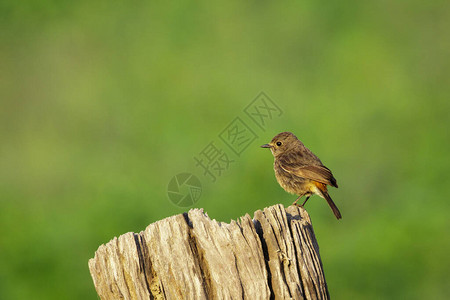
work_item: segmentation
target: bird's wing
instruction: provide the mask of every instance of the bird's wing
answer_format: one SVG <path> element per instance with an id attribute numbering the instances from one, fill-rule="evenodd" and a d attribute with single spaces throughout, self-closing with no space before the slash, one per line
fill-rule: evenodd
<path id="1" fill-rule="evenodd" d="M 331 171 L 326 167 L 322 165 L 304 165 L 289 163 L 281 161 L 280 164 L 281 168 L 287 172 L 296 176 L 309 179 L 336 187 L 338 187 L 336 180 L 333 176 Z"/>

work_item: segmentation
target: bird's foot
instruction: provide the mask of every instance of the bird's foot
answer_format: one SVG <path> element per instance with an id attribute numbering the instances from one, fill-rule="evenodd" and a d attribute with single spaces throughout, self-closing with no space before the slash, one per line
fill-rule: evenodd
<path id="1" fill-rule="evenodd" d="M 293 201 L 291 205 L 294 205 L 298 207 L 302 207 L 303 205 L 298 204 L 297 201 L 294 201 L 294 203 Z"/>
<path id="2" fill-rule="evenodd" d="M 296 207 L 302 206 L 297 203 L 298 201 L 302 196 L 300 196 L 296 198 L 296 200 L 291 204 L 296 206 L 298 206 Z"/>

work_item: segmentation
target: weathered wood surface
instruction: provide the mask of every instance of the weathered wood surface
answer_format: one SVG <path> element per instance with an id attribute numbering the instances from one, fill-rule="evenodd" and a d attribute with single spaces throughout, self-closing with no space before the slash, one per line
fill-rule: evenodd
<path id="1" fill-rule="evenodd" d="M 89 260 L 89 267 L 97 292 L 101 299 L 330 299 L 319 254 L 319 249 L 308 214 L 303 208 L 295 206 L 285 208 L 279 204 L 255 212 L 253 220 L 248 214 L 229 224 L 212 220 L 201 209 L 192 209 L 187 213 L 173 216 L 154 223 L 138 234 L 130 232 L 115 238 L 105 245 L 101 245 L 93 258 Z"/>

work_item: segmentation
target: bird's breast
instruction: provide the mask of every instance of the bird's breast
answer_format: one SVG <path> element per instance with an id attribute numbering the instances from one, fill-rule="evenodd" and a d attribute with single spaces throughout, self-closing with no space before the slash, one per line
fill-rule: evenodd
<path id="1" fill-rule="evenodd" d="M 312 185 L 312 180 L 299 177 L 292 174 L 282 169 L 279 165 L 275 163 L 274 166 L 275 176 L 278 182 L 283 189 L 288 192 L 292 194 L 304 194 L 310 192 Z"/>

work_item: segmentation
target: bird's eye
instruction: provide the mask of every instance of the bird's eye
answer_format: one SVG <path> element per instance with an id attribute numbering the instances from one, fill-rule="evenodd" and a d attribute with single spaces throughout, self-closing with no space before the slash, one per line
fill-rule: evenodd
<path id="1" fill-rule="evenodd" d="M 277 142 L 276 144 L 277 146 L 281 146 L 283 144 L 281 142 Z"/>

